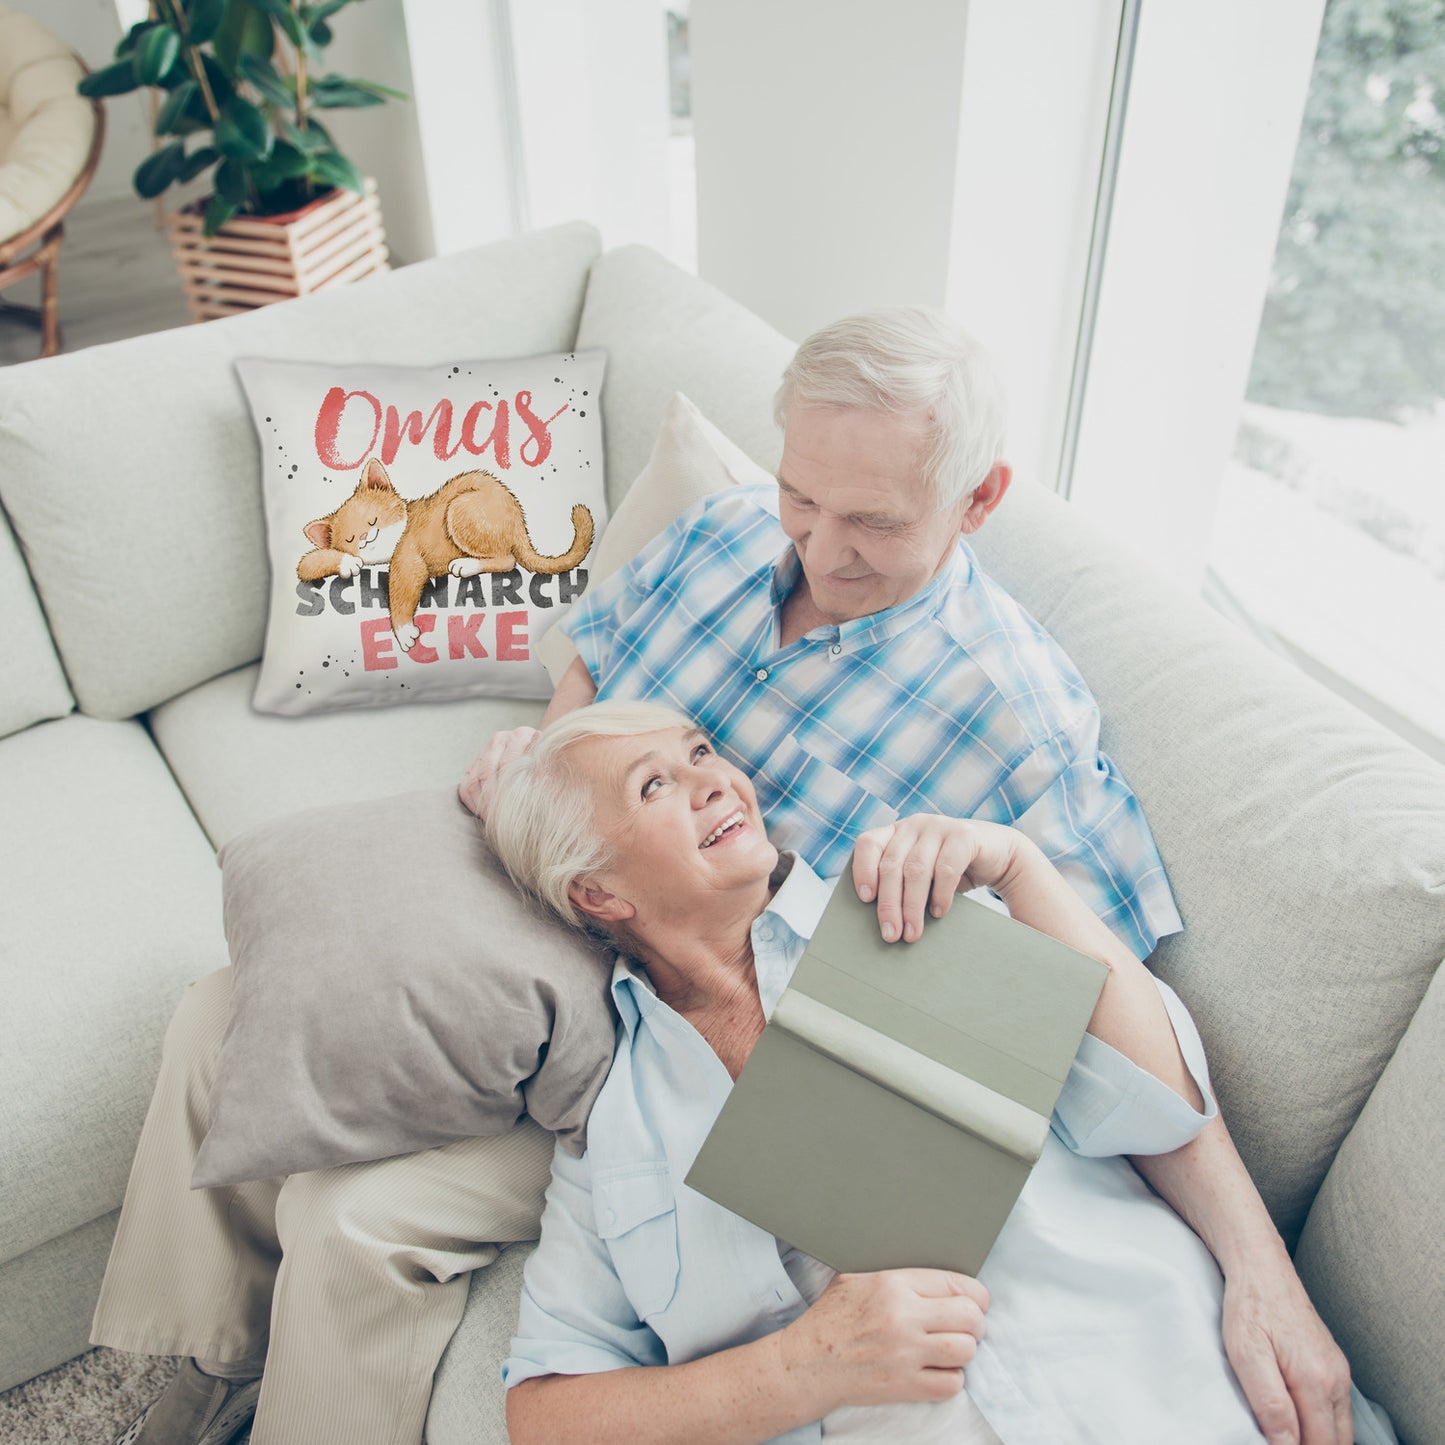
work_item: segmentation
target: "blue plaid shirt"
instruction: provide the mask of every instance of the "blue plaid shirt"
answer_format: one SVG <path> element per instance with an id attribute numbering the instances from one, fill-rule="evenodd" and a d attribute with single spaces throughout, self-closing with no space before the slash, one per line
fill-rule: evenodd
<path id="1" fill-rule="evenodd" d="M 753 777 L 772 841 L 801 855 L 823 877 L 843 872 L 857 836 L 868 829 L 920 811 L 1014 824 L 1034 840 L 1096 912 L 1141 958 L 1182 925 L 1140 804 L 1098 744 L 1098 707 L 1070 660 L 1032 617 L 982 572 L 964 541 L 945 570 L 913 598 L 885 611 L 835 626 L 817 627 L 787 647 L 779 646 L 781 605 L 801 577 L 801 565 L 779 522 L 773 487 L 741 487 L 713 496 L 681 517 L 623 569 L 587 592 L 564 624 L 597 685 L 599 698 L 644 698 L 667 703 L 705 728 L 721 752 Z"/>

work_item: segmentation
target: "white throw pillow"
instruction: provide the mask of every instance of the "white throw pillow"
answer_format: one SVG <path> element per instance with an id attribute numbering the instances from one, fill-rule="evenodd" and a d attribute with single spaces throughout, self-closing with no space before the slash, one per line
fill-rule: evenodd
<path id="1" fill-rule="evenodd" d="M 253 702 L 258 711 L 297 715 L 325 708 L 489 696 L 543 698 L 551 694 L 547 673 L 534 654 L 538 642 L 588 586 L 590 558 L 607 521 L 599 395 L 606 354 L 589 352 L 409 368 L 240 360 L 236 364 L 261 442 L 271 593 L 265 652 Z"/>
<path id="2" fill-rule="evenodd" d="M 712 424 L 685 395 L 673 394 L 647 464 L 624 496 L 593 559 L 592 578 L 600 582 L 627 563 L 674 520 L 703 499 L 730 486 L 775 482 L 774 478 Z M 574 644 L 559 630 L 549 631 L 535 651 L 557 684 L 578 654 Z"/>

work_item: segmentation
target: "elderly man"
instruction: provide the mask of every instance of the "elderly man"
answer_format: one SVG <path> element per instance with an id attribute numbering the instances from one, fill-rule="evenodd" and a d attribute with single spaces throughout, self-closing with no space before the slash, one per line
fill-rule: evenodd
<path id="1" fill-rule="evenodd" d="M 962 538 L 980 527 L 1008 490 L 998 389 L 975 344 L 926 312 L 903 311 L 845 321 L 805 341 L 785 377 L 777 408 L 786 433 L 778 489 L 739 489 L 690 513 L 581 604 L 567 626 L 581 654 L 549 703 L 547 721 L 598 697 L 654 697 L 699 720 L 729 758 L 753 774 L 772 836 L 820 873 L 838 873 L 857 835 L 910 812 L 1015 823 L 1140 959 L 1180 923 L 1139 804 L 1097 744 L 1098 712 L 1084 683 L 1050 637 L 979 570 Z M 225 1022 L 225 1004 L 198 984 L 176 1016 L 95 1321 L 96 1343 L 191 1356 L 176 1385 L 126 1440 L 222 1442 L 255 1407 L 254 1445 L 420 1441 L 432 1373 L 465 1305 L 467 1272 L 491 1261 L 498 1241 L 536 1237 L 552 1142 L 536 1125 L 411 1156 L 293 1177 L 279 1206 L 274 1182 L 227 1202 L 186 1190 L 198 1138 L 194 1125 Z M 1204 1238 L 1225 1272 L 1224 1339 L 1234 1368 L 1269 1439 L 1335 1445 L 1349 1440 L 1348 1369 L 1310 1304 L 1220 1120 L 1185 1148 L 1139 1163 L 1143 1174 Z M 463 798 L 483 814 L 493 767 L 533 735 L 526 729 L 494 738 L 462 783 Z M 912 936 L 903 910 L 889 905 L 879 919 L 895 938 Z M 159 1261 L 182 1260 L 158 1289 Z"/>

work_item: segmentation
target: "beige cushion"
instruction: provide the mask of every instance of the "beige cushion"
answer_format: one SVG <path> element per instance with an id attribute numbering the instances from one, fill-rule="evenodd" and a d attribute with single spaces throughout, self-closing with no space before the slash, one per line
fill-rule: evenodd
<path id="1" fill-rule="evenodd" d="M 135 722 L 109 723 L 74 715 L 0 739 L 0 790 L 6 824 L 0 834 L 0 989 L 8 1024 L 0 1062 L 0 1263 L 108 1213 L 119 1205 L 156 1074 L 162 1033 L 185 984 L 227 962 L 220 922 L 220 876 L 211 850 L 144 729 Z"/>
<path id="2" fill-rule="evenodd" d="M 192 1177 L 195 1187 L 230 1184 L 386 1157 L 509 1130 L 525 1111 L 580 1152 L 588 1112 L 611 1062 L 615 1021 L 609 1005 L 610 959 L 576 930 L 524 904 L 453 788 L 311 810 L 250 831 L 221 849 L 226 933 L 234 967 L 230 1017 L 210 1098 L 210 1124 Z"/>
<path id="3" fill-rule="evenodd" d="M 73 700 L 30 580 L 29 574 L 7 522 L 0 516 L 0 616 L 6 620 L 0 634 L 0 673 L 6 680 L 0 691 L 0 737 L 46 719 L 61 717 L 73 709 Z"/>
<path id="4" fill-rule="evenodd" d="M 324 713 L 302 718 L 283 718 L 256 713 L 249 705 L 258 669 L 248 667 L 215 679 L 162 706 L 148 717 L 154 737 L 201 825 L 217 848 L 247 829 L 300 810 L 336 803 L 384 798 L 401 791 L 455 786 L 483 743 L 497 730 L 541 722 L 542 704 L 525 700 L 485 699 L 402 708 Z"/>
<path id="5" fill-rule="evenodd" d="M 1445 1197 L 1445 1147 L 1441 1138 L 1445 1113 L 1445 971 L 1440 971 L 1326 1178 L 1307 1220 L 1296 1259 L 1305 1284 L 1351 1361 L 1358 1382 L 1367 1395 L 1386 1402 L 1402 1438 L 1416 1442 L 1445 1438 Z"/>
<path id="6" fill-rule="evenodd" d="M 734 301 L 644 247 L 630 246 L 608 252 L 593 267 L 577 341 L 579 347 L 600 346 L 608 352 L 609 366 L 603 405 L 609 492 L 614 508 L 646 462 L 671 397 L 680 390 L 749 456 L 771 472 L 781 452 L 781 436 L 772 421 L 772 398 L 795 348 L 792 343 Z"/>
<path id="7" fill-rule="evenodd" d="M 670 401 L 646 467 L 627 492 L 597 549 L 592 570 L 592 586 L 601 582 L 626 563 L 682 513 L 701 500 L 728 486 L 772 481 L 772 477 L 715 427 L 687 397 L 677 392 Z M 536 650 L 556 684 L 579 652 L 559 628 L 546 634 Z"/>
<path id="8" fill-rule="evenodd" d="M 95 115 L 91 103 L 75 92 L 84 71 L 62 43 L 31 16 L 0 8 L 0 103 L 5 113 L 0 123 L 0 241 L 27 229 L 57 204 L 84 169 L 94 135 Z"/>
<path id="9" fill-rule="evenodd" d="M 1445 772 L 1140 565 L 1052 493 L 1020 485 L 974 539 L 982 564 L 1047 627 L 1079 667 L 1102 707 L 1102 747 L 1118 763 L 1142 802 L 1184 919 L 1184 932 L 1163 942 L 1151 963 L 1189 1004 L 1204 1036 L 1222 1111 L 1286 1239 L 1295 1239 L 1323 1176 L 1408 1023 L 1445 949 L 1445 891 L 1439 887 L 1441 840 L 1445 835 Z"/>
<path id="10" fill-rule="evenodd" d="M 232 363 L 238 354 L 418 365 L 469 355 L 526 355 L 572 347 L 587 269 L 599 245 L 593 228 L 576 224 L 448 257 L 230 319 L 88 349 L 8 370 L 0 401 L 0 497 L 20 538 L 77 700 L 93 716 L 127 717 L 260 656 L 269 579 L 261 505 L 259 447 Z M 94 518 L 105 518 L 105 546 L 94 545 Z"/>

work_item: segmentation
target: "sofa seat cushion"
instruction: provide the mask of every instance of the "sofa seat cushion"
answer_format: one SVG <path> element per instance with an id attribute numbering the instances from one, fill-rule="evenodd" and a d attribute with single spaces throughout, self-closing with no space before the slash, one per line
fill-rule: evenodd
<path id="1" fill-rule="evenodd" d="M 0 1078 L 0 1263 L 110 1212 L 119 1204 L 155 1076 L 163 1031 L 186 983 L 226 963 L 220 906 L 220 876 L 211 850 L 146 732 L 137 723 L 107 723 L 75 715 L 0 739 L 0 797 L 5 797 L 5 827 L 0 835 L 0 938 L 0 990 L 5 1000 Z"/>
<path id="2" fill-rule="evenodd" d="M 497 730 L 541 722 L 542 703 L 515 699 L 484 699 L 324 713 L 296 719 L 256 713 L 250 706 L 258 669 L 253 665 L 224 675 L 169 701 L 149 716 L 156 742 L 209 837 L 217 848 L 250 827 L 296 811 L 457 784 L 485 739 Z"/>
<path id="3" fill-rule="evenodd" d="M 1072 657 L 1101 704 L 1103 748 L 1119 765 L 1143 804 L 1184 920 L 1185 930 L 1162 943 L 1150 962 L 1189 1004 L 1204 1038 L 1222 1111 L 1286 1241 L 1294 1241 L 1331 1160 L 1384 1069 L 1445 951 L 1445 888 L 1441 887 L 1440 840 L 1445 834 L 1445 771 L 1255 643 L 1089 525 L 1066 503 L 1037 487 L 1018 486 L 974 539 L 981 564 L 1033 613 Z"/>
<path id="4" fill-rule="evenodd" d="M 0 498 L 19 536 L 73 690 L 83 710 L 98 717 L 127 718 L 261 655 L 268 576 L 260 487 L 260 447 L 232 361 L 240 356 L 424 366 L 465 356 L 507 357 L 572 348 L 589 265 L 599 248 L 595 230 L 576 224 L 462 253 L 224 320 L 88 349 L 9 370 L 0 404 Z M 93 537 L 102 517 L 107 545 L 98 553 Z"/>
<path id="5" fill-rule="evenodd" d="M 746 308 L 642 246 L 628 246 L 606 253 L 592 268 L 576 346 L 606 349 L 609 360 L 603 403 L 609 498 L 614 509 L 646 464 L 672 395 L 679 391 L 741 449 L 771 473 L 781 453 L 781 434 L 772 421 L 773 396 L 796 347 Z"/>

